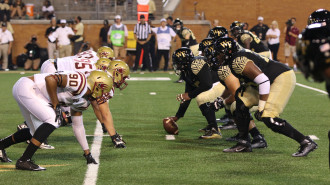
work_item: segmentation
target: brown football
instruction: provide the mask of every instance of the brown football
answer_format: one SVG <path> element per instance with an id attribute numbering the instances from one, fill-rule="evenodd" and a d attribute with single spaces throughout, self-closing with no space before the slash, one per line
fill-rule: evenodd
<path id="1" fill-rule="evenodd" d="M 178 129 L 178 125 L 176 123 L 172 118 L 168 117 L 166 118 L 164 118 L 163 121 L 163 125 L 166 132 L 173 135 L 177 135 L 179 131 Z"/>

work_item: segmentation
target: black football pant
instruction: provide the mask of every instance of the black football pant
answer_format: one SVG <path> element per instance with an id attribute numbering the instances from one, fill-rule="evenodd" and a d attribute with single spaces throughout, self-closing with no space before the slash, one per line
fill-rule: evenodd
<path id="1" fill-rule="evenodd" d="M 164 71 L 167 71 L 168 67 L 169 57 L 169 50 L 157 50 L 157 60 L 156 60 L 157 62 L 153 64 L 153 66 L 154 70 L 158 70 L 159 68 L 159 64 L 162 56 L 164 56 Z"/>
<path id="2" fill-rule="evenodd" d="M 149 71 L 152 71 L 149 55 L 149 43 L 144 43 L 146 44 L 142 45 L 137 42 L 136 51 L 136 55 L 135 64 L 133 68 L 133 71 L 136 71 L 138 68 L 141 55 L 142 48 L 144 50 L 143 57 L 142 55 L 143 59 L 143 69 L 148 68 Z"/>

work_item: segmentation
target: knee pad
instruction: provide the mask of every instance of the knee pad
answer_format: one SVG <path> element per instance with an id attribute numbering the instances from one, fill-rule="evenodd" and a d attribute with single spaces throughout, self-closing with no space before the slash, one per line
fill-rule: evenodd
<path id="1" fill-rule="evenodd" d="M 276 132 L 281 133 L 282 129 L 284 128 L 287 123 L 286 120 L 280 118 L 274 117 L 276 118 L 267 117 L 263 117 L 262 120 L 266 125 L 269 128 L 273 131 Z"/>
<path id="2" fill-rule="evenodd" d="M 33 136 L 33 138 L 40 142 L 41 143 L 43 143 L 48 137 L 56 128 L 54 125 L 48 123 L 44 123 L 38 127 Z"/>

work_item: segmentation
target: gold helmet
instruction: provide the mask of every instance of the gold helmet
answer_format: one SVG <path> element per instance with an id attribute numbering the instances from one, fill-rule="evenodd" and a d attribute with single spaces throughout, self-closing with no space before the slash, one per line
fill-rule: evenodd
<path id="1" fill-rule="evenodd" d="M 94 72 L 93 70 L 87 78 L 88 88 L 90 89 L 92 97 L 97 99 L 102 98 L 103 95 L 107 93 L 109 93 L 113 86 L 113 80 L 111 76 L 107 72 L 99 70 L 95 70 Z"/>
<path id="2" fill-rule="evenodd" d="M 104 46 L 100 47 L 97 51 L 97 56 L 100 58 L 107 58 L 111 60 L 114 58 L 114 54 L 112 49 L 111 48 L 106 46 Z"/>
<path id="3" fill-rule="evenodd" d="M 129 79 L 130 71 L 128 66 L 124 61 L 120 60 L 113 60 L 112 62 L 111 60 L 109 67 L 108 66 L 108 71 L 112 76 L 114 81 L 114 85 L 115 87 L 120 89 L 120 90 L 124 89 L 128 85 L 126 81 L 125 81 L 128 77 Z"/>
<path id="4" fill-rule="evenodd" d="M 99 58 L 95 64 L 97 70 L 99 70 L 106 71 L 108 68 L 110 64 L 111 60 L 107 58 L 100 58 L 100 60 Z"/>

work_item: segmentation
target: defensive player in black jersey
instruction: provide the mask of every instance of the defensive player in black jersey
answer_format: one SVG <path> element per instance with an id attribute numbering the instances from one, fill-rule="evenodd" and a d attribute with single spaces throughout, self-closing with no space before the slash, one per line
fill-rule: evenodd
<path id="1" fill-rule="evenodd" d="M 208 64 L 206 62 L 204 57 L 198 56 L 194 57 L 191 50 L 188 48 L 180 48 L 173 53 L 173 64 L 177 74 L 179 74 L 186 83 L 185 92 L 177 95 L 177 100 L 181 102 L 178 110 L 175 116 L 170 118 L 176 121 L 183 117 L 190 103 L 191 99 L 196 98 L 197 103 L 203 115 L 206 119 L 208 123 L 207 129 L 204 135 L 199 138 L 204 139 L 222 138 L 221 134 L 216 122 L 215 112 L 209 105 L 209 103 L 217 99 L 218 96 L 220 96 L 224 89 L 224 86 L 218 81 L 217 74 L 211 71 Z"/>
<path id="2" fill-rule="evenodd" d="M 297 56 L 295 59 L 298 65 L 298 67 L 304 74 L 306 78 L 312 77 L 314 81 L 319 82 L 326 81 L 326 88 L 328 92 L 330 98 L 330 12 L 324 9 L 320 9 L 313 12 L 309 17 L 309 24 L 299 37 L 297 44 Z"/>
<path id="3" fill-rule="evenodd" d="M 225 87 L 225 89 L 221 96 L 216 99 L 218 100 L 214 103 L 215 107 L 214 106 L 215 110 L 220 110 L 218 109 L 224 108 L 230 112 L 234 112 L 236 108 L 235 95 L 236 90 L 240 87 L 240 83 L 238 78 L 237 78 L 232 74 L 230 69 L 228 65 L 219 65 L 219 63 L 214 57 L 213 59 L 214 53 L 214 45 L 211 45 L 205 49 L 205 54 L 207 61 L 210 65 L 212 70 L 217 72 L 220 81 Z M 254 120 L 250 114 L 249 132 L 253 138 L 251 145 L 252 148 L 267 148 L 267 143 L 263 136 L 260 133 L 256 126 Z M 229 141 L 238 141 L 239 134 L 238 134 L 225 140 Z M 240 121 L 239 119 L 234 121 Z"/>
<path id="4" fill-rule="evenodd" d="M 240 120 L 236 123 L 238 127 L 240 140 L 235 146 L 224 150 L 224 152 L 236 152 L 251 151 L 251 145 L 248 136 L 248 130 L 250 118 L 249 107 L 256 105 L 258 105 L 258 110 L 255 114 L 255 118 L 260 121 L 264 121 L 265 125 L 274 131 L 282 134 L 295 140 L 300 144 L 300 149 L 291 156 L 298 157 L 307 156 L 309 153 L 317 148 L 317 144 L 310 138 L 304 135 L 291 126 L 286 120 L 279 118 L 279 117 L 287 103 L 295 87 L 296 79 L 294 72 L 287 66 L 246 49 L 238 50 L 237 47 L 236 41 L 230 38 L 221 38 L 215 42 L 216 57 L 221 65 L 229 65 L 232 72 L 241 82 L 241 87 L 237 90 L 235 95 L 236 103 L 235 117 Z M 258 87 L 258 91 L 250 86 L 253 84 Z M 251 84 L 246 89 L 244 84 Z"/>
<path id="5" fill-rule="evenodd" d="M 238 21 L 234 21 L 230 26 L 231 34 L 243 48 L 245 48 L 255 52 L 266 57 L 271 58 L 271 54 L 268 47 L 264 45 L 258 37 L 251 32 L 247 30 L 243 30 L 243 24 Z"/>

